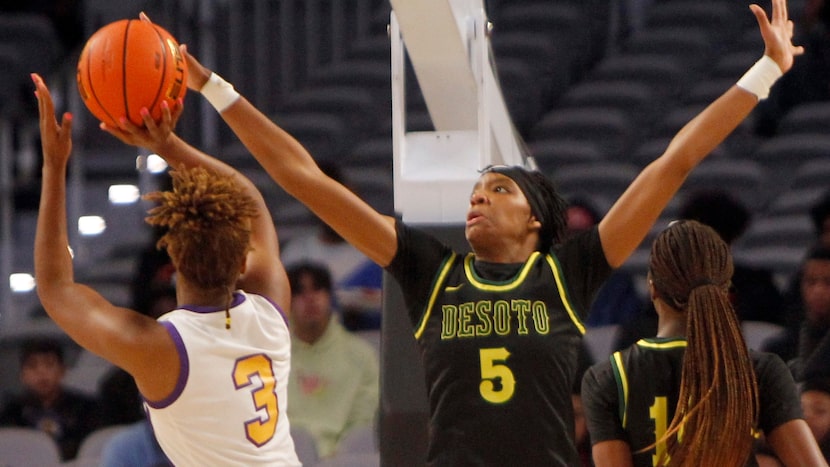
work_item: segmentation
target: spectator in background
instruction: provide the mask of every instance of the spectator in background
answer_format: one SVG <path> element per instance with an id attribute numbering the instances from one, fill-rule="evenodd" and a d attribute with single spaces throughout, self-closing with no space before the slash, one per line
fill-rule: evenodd
<path id="1" fill-rule="evenodd" d="M 815 237 L 814 238 L 815 245 L 825 248 L 830 248 L 830 189 L 809 209 L 809 215 L 813 225 Z M 789 320 L 787 326 L 797 331 L 805 316 L 804 307 L 802 300 L 801 281 L 802 267 L 791 279 L 789 284 L 784 294 L 784 303 Z"/>
<path id="2" fill-rule="evenodd" d="M 828 190 L 823 197 L 816 202 L 811 208 L 809 212 L 814 228 L 817 242 L 825 246 L 830 247 L 830 190 Z"/>
<path id="3" fill-rule="evenodd" d="M 24 389 L 22 393 L 7 400 L 0 416 L 0 425 L 32 428 L 44 431 L 55 440 L 60 450 L 63 462 L 74 459 L 82 440 L 90 433 L 99 427 L 98 407 L 92 398 L 70 390 L 63 386 L 63 380 L 67 369 L 64 360 L 63 348 L 57 340 L 46 338 L 36 338 L 23 343 L 21 350 L 20 367 L 20 376 Z"/>
<path id="4" fill-rule="evenodd" d="M 169 467 L 173 465 L 165 455 L 157 441 L 153 432 L 152 427 L 148 420 L 143 419 L 134 423 L 129 427 L 113 436 L 103 447 L 100 458 L 99 467 Z"/>
<path id="5" fill-rule="evenodd" d="M 348 332 L 339 322 L 333 312 L 331 276 L 325 266 L 305 263 L 289 267 L 288 274 L 292 292 L 291 328 L 292 332 L 292 354 L 288 393 L 289 402 L 288 415 L 292 425 L 305 429 L 314 437 L 320 457 L 328 457 L 336 452 L 338 443 L 349 430 L 372 425 L 378 410 L 379 396 L 379 363 L 376 351 L 366 341 Z"/>
<path id="6" fill-rule="evenodd" d="M 805 419 L 813 434 L 825 459 L 830 460 L 830 377 L 812 379 L 805 381 L 801 389 L 801 403 Z"/>
<path id="7" fill-rule="evenodd" d="M 334 296 L 343 315 L 343 323 L 349 330 L 370 329 L 379 329 L 382 286 L 382 269 L 340 236 L 337 232 L 322 221 L 318 221 L 319 225 L 316 235 L 310 235 L 288 241 L 281 251 L 281 257 L 286 267 L 307 262 L 317 263 L 325 265 L 331 273 L 334 289 Z M 345 179 L 340 166 L 330 162 L 321 162 L 320 166 L 323 172 L 353 189 Z"/>
<path id="8" fill-rule="evenodd" d="M 604 284 L 598 291 L 585 324 L 590 327 L 615 324 L 625 325 L 637 318 L 645 304 L 638 293 L 632 277 L 629 273 L 621 269 L 615 269 Z M 586 199 L 577 198 L 570 200 L 566 213 L 567 219 L 567 236 L 570 237 L 577 233 L 587 231 L 594 227 L 600 221 L 602 217 L 595 205 Z"/>
<path id="9" fill-rule="evenodd" d="M 830 376 L 830 247 L 818 246 L 809 252 L 800 272 L 801 301 L 804 307 L 804 319 L 799 328 L 789 328 L 786 334 L 766 345 L 765 350 L 775 352 L 788 361 L 796 381 L 801 381 L 817 377 Z"/>

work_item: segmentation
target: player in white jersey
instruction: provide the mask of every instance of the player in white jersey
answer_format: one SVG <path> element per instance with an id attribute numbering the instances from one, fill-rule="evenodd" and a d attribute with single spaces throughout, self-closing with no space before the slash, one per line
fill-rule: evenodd
<path id="1" fill-rule="evenodd" d="M 157 438 L 168 457 L 179 459 L 178 465 L 246 465 L 271 464 L 276 460 L 287 465 L 296 461 L 293 450 L 275 450 L 276 457 L 261 456 L 260 447 L 270 444 L 285 445 L 291 442 L 286 407 L 290 352 L 290 339 L 284 319 L 271 302 L 262 296 L 236 291 L 231 305 L 232 327 L 225 330 L 225 308 L 184 306 L 158 318 L 168 328 L 178 348 L 181 361 L 180 383 L 172 394 L 163 400 L 146 403 Z M 212 446 L 209 450 L 193 450 L 192 446 Z"/>
<path id="2" fill-rule="evenodd" d="M 39 298 L 50 317 L 80 345 L 132 374 L 147 405 L 155 433 L 166 455 L 176 465 L 224 466 L 233 465 L 299 465 L 286 416 L 286 388 L 290 365 L 290 343 L 286 317 L 290 304 L 290 287 L 279 256 L 278 240 L 271 216 L 260 193 L 252 183 L 234 169 L 188 145 L 171 131 L 183 108 L 180 101 L 173 112 L 165 106 L 162 119 L 155 123 L 144 109 L 145 127 L 139 128 L 124 121 L 123 128 L 103 128 L 126 143 L 153 150 L 173 165 L 173 190 L 146 196 L 158 204 L 147 219 L 150 224 L 167 229 L 158 246 L 166 248 L 176 268 L 177 309 L 155 320 L 136 311 L 115 306 L 94 290 L 74 281 L 71 251 L 68 247 L 66 212 L 66 172 L 71 149 L 72 116 L 66 112 L 58 123 L 50 92 L 40 77 L 33 74 L 39 105 L 44 162 L 42 191 L 35 244 L 35 272 Z"/>

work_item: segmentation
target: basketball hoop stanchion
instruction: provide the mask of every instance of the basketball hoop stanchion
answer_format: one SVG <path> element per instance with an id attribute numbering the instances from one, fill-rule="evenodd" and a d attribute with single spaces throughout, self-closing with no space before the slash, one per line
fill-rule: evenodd
<path id="1" fill-rule="evenodd" d="M 521 142 L 517 138 L 492 65 L 489 42 L 490 26 L 481 0 L 392 0 L 393 11 L 390 19 L 395 209 L 407 222 L 433 224 L 464 223 L 467 195 L 481 168 L 493 164 L 524 164 Z M 436 131 L 406 132 L 406 102 L 405 59 L 408 55 Z"/>
<path id="2" fill-rule="evenodd" d="M 491 164 L 527 165 L 532 162 L 522 155 L 523 144 L 516 134 L 500 89 L 490 54 L 489 38 L 490 28 L 481 0 L 391 0 L 393 11 L 390 18 L 394 203 L 396 213 L 411 225 L 417 225 L 459 251 L 469 250 L 464 237 L 464 226 L 471 190 L 479 175 L 477 171 Z M 384 273 L 381 349 L 380 445 L 381 465 L 410 466 L 423 465 L 427 451 L 428 408 L 422 363 L 400 289 L 395 282 Z M 426 103 L 435 131 L 406 131 L 406 57 L 412 65 L 417 82 Z"/>

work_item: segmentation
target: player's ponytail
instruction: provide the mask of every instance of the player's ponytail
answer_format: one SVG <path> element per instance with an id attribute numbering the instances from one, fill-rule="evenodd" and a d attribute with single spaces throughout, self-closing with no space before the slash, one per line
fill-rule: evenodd
<path id="1" fill-rule="evenodd" d="M 686 347 L 682 371 L 680 392 L 674 417 L 663 439 L 656 442 L 667 442 L 666 456 L 658 460 L 658 465 L 710 466 L 715 465 L 745 465 L 751 453 L 758 413 L 758 394 L 755 374 L 736 314 L 729 300 L 728 291 L 734 267 L 728 246 L 713 229 L 695 221 L 681 221 L 673 224 L 659 235 L 652 248 L 650 264 L 650 277 L 659 296 L 671 306 L 686 314 Z"/>

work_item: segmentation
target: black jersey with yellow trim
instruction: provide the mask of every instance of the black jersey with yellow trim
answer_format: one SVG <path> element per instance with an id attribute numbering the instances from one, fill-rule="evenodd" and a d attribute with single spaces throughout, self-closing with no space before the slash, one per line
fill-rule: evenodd
<path id="1" fill-rule="evenodd" d="M 582 320 L 593 295 L 609 272 L 597 235 L 587 236 L 580 242 L 546 253 L 534 252 L 525 263 L 477 265 L 473 255 L 458 255 L 417 230 L 399 227 L 399 252 L 389 269 L 401 285 L 423 358 L 430 411 L 430 441 L 428 464 L 437 465 L 574 465 L 577 458 L 573 440 L 573 410 L 570 396 L 584 327 Z M 429 279 L 415 273 L 430 259 L 431 263 Z M 600 263 L 598 270 L 585 271 L 586 265 Z"/>
<path id="2" fill-rule="evenodd" d="M 583 406 L 592 443 L 613 440 L 623 440 L 630 446 L 635 467 L 652 467 L 659 456 L 658 450 L 666 448 L 664 443 L 642 453 L 637 452 L 651 445 L 665 433 L 674 415 L 679 394 L 683 359 L 687 343 L 683 337 L 642 339 L 627 349 L 614 353 L 609 360 L 592 366 L 585 374 L 582 385 Z M 758 381 L 760 403 L 759 430 L 768 432 L 788 421 L 801 418 L 800 404 L 792 377 L 783 361 L 775 354 L 749 351 Z M 746 466 L 757 465 L 753 457 Z"/>

